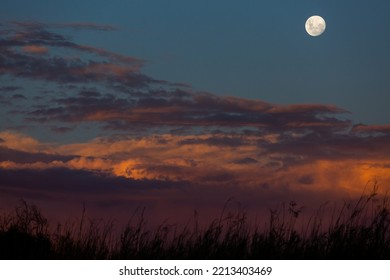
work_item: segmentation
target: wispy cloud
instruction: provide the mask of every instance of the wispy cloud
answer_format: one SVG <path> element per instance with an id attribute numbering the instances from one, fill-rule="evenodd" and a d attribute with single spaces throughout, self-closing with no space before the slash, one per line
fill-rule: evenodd
<path id="1" fill-rule="evenodd" d="M 48 48 L 43 46 L 37 45 L 27 45 L 22 48 L 22 49 L 24 52 L 34 54 L 44 54 L 48 53 Z"/>
<path id="2" fill-rule="evenodd" d="M 137 71 L 141 68 L 145 61 L 131 57 L 117 54 L 112 52 L 97 48 L 78 44 L 73 42 L 66 37 L 52 30 L 53 28 L 64 27 L 91 28 L 109 30 L 114 29 L 109 27 L 90 24 L 76 24 L 46 25 L 38 23 L 14 23 L 7 26 L 0 35 L 0 73 L 20 77 L 43 80 L 62 83 L 79 83 L 104 82 L 112 84 L 118 83 L 126 86 L 137 87 L 144 87 L 150 84 L 159 82 L 141 74 Z M 60 55 L 61 50 L 73 51 L 73 55 L 69 56 Z M 45 56 L 35 56 L 31 54 L 45 54 Z M 89 54 L 95 56 L 83 58 Z"/>
<path id="3" fill-rule="evenodd" d="M 51 24 L 35 21 L 13 21 L 8 23 L 9 26 L 12 26 L 20 28 L 71 28 L 85 30 L 111 31 L 114 31 L 118 29 L 118 28 L 112 25 L 99 24 L 91 22 L 78 22 L 56 23 L 49 23 Z"/>
<path id="4" fill-rule="evenodd" d="M 368 125 L 358 124 L 353 127 L 352 131 L 356 133 L 368 134 L 368 135 L 376 133 L 380 133 L 386 135 L 390 134 L 390 125 Z"/>
<path id="5" fill-rule="evenodd" d="M 169 126 L 208 127 L 212 126 L 236 128 L 241 127 L 250 127 L 271 131 L 307 131 L 314 130 L 320 132 L 343 130 L 351 126 L 350 120 L 343 120 L 331 116 L 346 112 L 334 106 L 318 105 L 300 105 L 299 110 L 294 106 L 286 107 L 260 101 L 248 100 L 230 97 L 224 97 L 181 90 L 173 92 L 161 91 L 150 91 L 148 96 L 136 94 L 118 97 L 110 94 L 95 96 L 86 96 L 82 94 L 65 98 L 52 100 L 52 106 L 35 110 L 28 113 L 29 120 L 50 121 L 56 120 L 69 123 L 90 122 L 101 122 L 111 129 L 121 130 L 125 128 L 129 129 L 140 124 L 146 128 L 150 127 Z"/>

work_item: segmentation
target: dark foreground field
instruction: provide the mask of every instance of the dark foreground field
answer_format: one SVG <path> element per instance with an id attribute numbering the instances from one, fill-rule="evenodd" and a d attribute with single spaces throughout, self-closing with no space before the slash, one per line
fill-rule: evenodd
<path id="1" fill-rule="evenodd" d="M 83 212 L 78 223 L 50 225 L 38 208 L 23 201 L 15 209 L 14 213 L 3 213 L 0 218 L 0 259 L 7 259 L 390 259 L 390 220 L 388 198 L 378 199 L 374 192 L 354 202 L 344 204 L 339 207 L 335 207 L 326 215 L 321 214 L 321 209 L 298 227 L 302 209 L 293 202 L 277 211 L 270 210 L 270 214 L 261 227 L 251 224 L 244 213 L 230 213 L 223 210 L 220 216 L 205 228 L 198 226 L 196 214 L 191 224 L 181 227 L 164 224 L 153 230 L 148 230 L 142 215 L 131 219 L 127 226 L 118 234 L 112 222 L 105 223 L 89 220 Z"/>

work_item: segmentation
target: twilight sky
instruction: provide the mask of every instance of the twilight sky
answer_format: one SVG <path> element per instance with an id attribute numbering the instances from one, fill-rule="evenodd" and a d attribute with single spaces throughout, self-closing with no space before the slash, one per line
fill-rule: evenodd
<path id="1" fill-rule="evenodd" d="M 61 215 L 86 202 L 93 211 L 117 216 L 137 207 L 146 206 L 154 216 L 180 218 L 195 209 L 208 213 L 220 209 L 229 197 L 233 197 L 249 209 L 257 209 L 259 205 L 271 206 L 283 201 L 294 200 L 311 205 L 360 194 L 365 185 L 375 180 L 387 191 L 390 181 L 390 56 L 389 1 L 334 0 L 214 1 L 145 0 L 119 1 L 2 0 L 0 4 L 0 184 L 1 202 L 5 207 L 13 206 L 18 198 L 26 198 Z M 313 38 L 304 31 L 304 24 L 308 16 L 319 14 L 328 22 L 324 35 Z"/>

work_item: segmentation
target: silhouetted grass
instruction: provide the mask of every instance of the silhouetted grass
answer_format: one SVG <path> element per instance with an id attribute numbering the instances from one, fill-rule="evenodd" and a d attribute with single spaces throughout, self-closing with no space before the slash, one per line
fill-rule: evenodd
<path id="1" fill-rule="evenodd" d="M 148 230 L 142 211 L 133 216 L 118 236 L 113 234 L 114 227 L 112 222 L 101 222 L 87 218 L 84 210 L 80 220 L 76 223 L 58 224 L 54 230 L 49 230 L 49 223 L 38 208 L 23 201 L 15 209 L 14 213 L 3 214 L 0 218 L 0 259 L 7 259 L 390 259 L 389 201 L 387 197 L 377 198 L 376 188 L 369 194 L 363 195 L 355 202 L 345 203 L 340 207 L 321 206 L 315 214 L 304 222 L 300 221 L 302 209 L 293 201 L 277 210 L 271 210 L 268 220 L 262 225 L 251 224 L 248 220 L 245 212 L 230 213 L 224 208 L 220 216 L 203 229 L 198 224 L 198 217 L 195 212 L 193 222 L 182 228 L 176 225 L 162 224 L 155 230 Z"/>

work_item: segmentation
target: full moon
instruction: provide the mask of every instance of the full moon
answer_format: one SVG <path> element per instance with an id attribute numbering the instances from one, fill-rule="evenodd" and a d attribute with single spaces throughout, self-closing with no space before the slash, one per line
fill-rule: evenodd
<path id="1" fill-rule="evenodd" d="M 324 19 L 321 16 L 315 15 L 307 19 L 306 23 L 305 24 L 305 28 L 308 34 L 312 36 L 318 36 L 320 35 L 325 31 L 326 27 L 326 23 Z"/>

